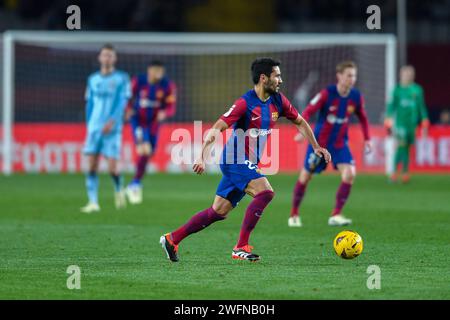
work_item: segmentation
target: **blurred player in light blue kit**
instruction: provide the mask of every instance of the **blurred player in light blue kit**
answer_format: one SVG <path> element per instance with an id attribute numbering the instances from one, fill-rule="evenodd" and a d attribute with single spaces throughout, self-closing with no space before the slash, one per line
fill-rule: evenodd
<path id="1" fill-rule="evenodd" d="M 87 134 L 83 151 L 88 159 L 88 172 L 86 178 L 86 188 L 89 201 L 87 205 L 81 208 L 81 212 L 90 213 L 101 210 L 98 203 L 98 188 L 99 182 L 97 174 L 100 156 L 101 154 L 107 159 L 109 172 L 113 180 L 115 196 L 115 205 L 118 210 L 126 206 L 125 194 L 122 187 L 122 179 L 119 173 L 118 166 L 118 161 L 120 157 L 122 138 L 122 131 L 125 107 L 131 96 L 130 80 L 128 74 L 115 69 L 117 58 L 116 51 L 112 45 L 106 44 L 101 49 L 98 58 L 100 65 L 100 70 L 89 76 L 86 91 L 86 108 Z"/>

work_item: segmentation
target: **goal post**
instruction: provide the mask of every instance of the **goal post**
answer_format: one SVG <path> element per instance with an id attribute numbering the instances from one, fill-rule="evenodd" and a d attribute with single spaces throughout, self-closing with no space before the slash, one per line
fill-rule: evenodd
<path id="1" fill-rule="evenodd" d="M 40 123 L 83 123 L 83 93 L 87 76 L 97 68 L 95 57 L 102 44 L 111 43 L 117 47 L 119 57 L 118 68 L 127 71 L 132 75 L 145 70 L 146 63 L 155 57 L 166 62 L 169 75 L 177 84 L 180 90 L 179 112 L 173 121 L 188 122 L 201 119 L 211 121 L 251 85 L 249 69 L 251 60 L 258 56 L 271 55 L 282 60 L 282 71 L 286 86 L 282 89 L 297 107 L 305 107 L 304 103 L 322 86 L 334 80 L 334 65 L 342 59 L 352 59 L 358 63 L 358 86 L 365 95 L 370 121 L 378 123 L 396 79 L 396 37 L 388 34 L 263 34 L 231 33 L 164 33 L 29 31 L 8 31 L 3 34 L 2 117 L 2 171 L 6 176 L 15 171 L 14 160 L 16 140 L 14 134 L 15 124 Z"/>
<path id="2" fill-rule="evenodd" d="M 14 100 L 14 80 L 15 82 L 14 73 L 14 38 L 13 34 L 9 32 L 5 32 L 3 38 L 3 63 L 2 67 L 3 71 L 2 94 L 3 101 L 2 124 L 2 153 L 3 173 L 7 175 L 12 174 L 13 146 L 13 127 L 12 129 L 13 122 Z"/>

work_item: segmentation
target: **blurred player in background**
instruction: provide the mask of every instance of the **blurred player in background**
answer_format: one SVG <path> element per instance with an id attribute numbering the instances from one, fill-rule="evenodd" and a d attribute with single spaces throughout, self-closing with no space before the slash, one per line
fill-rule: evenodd
<path id="1" fill-rule="evenodd" d="M 362 127 L 366 152 L 371 152 L 371 146 L 369 132 L 369 125 L 364 106 L 364 100 L 362 95 L 357 89 L 353 88 L 357 78 L 357 65 L 351 61 L 343 61 L 336 66 L 337 84 L 329 86 L 318 93 L 311 101 L 302 113 L 303 117 L 307 122 L 314 113 L 319 112 L 318 119 L 314 131 L 315 136 L 320 145 L 328 149 L 332 157 L 332 161 L 335 169 L 339 170 L 341 177 L 341 182 L 336 195 L 336 204 L 327 223 L 332 226 L 338 226 L 351 224 L 352 220 L 343 216 L 342 209 L 349 196 L 356 174 L 356 170 L 353 158 L 348 145 L 348 129 L 350 117 L 353 113 L 358 117 Z M 292 227 L 301 227 L 302 223 L 299 214 L 299 207 L 304 196 L 306 188 L 314 173 L 320 173 L 327 168 L 327 163 L 315 154 L 313 148 L 309 145 L 306 153 L 304 165 L 294 189 L 291 213 L 287 224 Z M 300 133 L 295 139 L 300 142 L 304 138 Z"/>
<path id="2" fill-rule="evenodd" d="M 89 213 L 95 212 L 100 210 L 98 202 L 98 190 L 99 180 L 97 174 L 100 156 L 101 154 L 107 159 L 109 172 L 113 180 L 115 195 L 115 205 L 117 209 L 123 208 L 126 204 L 125 194 L 122 187 L 122 180 L 118 168 L 118 161 L 120 157 L 122 138 L 122 132 L 124 113 L 128 100 L 131 95 L 129 76 L 124 72 L 115 69 L 117 58 L 116 51 L 112 45 L 107 44 L 102 47 L 98 57 L 100 65 L 100 71 L 93 73 L 88 79 L 86 93 L 86 108 L 87 134 L 85 144 L 83 151 L 87 156 L 88 160 L 88 173 L 86 177 L 86 185 L 89 203 L 81 209 L 82 212 Z"/>
<path id="3" fill-rule="evenodd" d="M 132 93 L 134 100 L 128 105 L 126 117 L 131 123 L 133 136 L 136 148 L 137 158 L 135 175 L 131 183 L 127 186 L 126 191 L 130 203 L 135 204 L 141 203 L 143 198 L 142 185 L 141 181 L 146 171 L 146 167 L 149 159 L 154 153 L 157 145 L 159 127 L 161 122 L 175 114 L 176 108 L 176 89 L 175 84 L 166 77 L 164 64 L 160 61 L 152 61 L 147 68 L 147 73 L 132 78 Z"/>
<path id="4" fill-rule="evenodd" d="M 329 152 L 318 144 L 309 125 L 298 113 L 286 97 L 279 92 L 279 88 L 282 82 L 279 64 L 281 63 L 270 58 L 260 58 L 253 62 L 251 68 L 254 87 L 235 102 L 227 112 L 219 118 L 207 135 L 203 144 L 200 158 L 196 160 L 192 170 L 198 174 L 204 173 L 206 156 L 210 154 L 217 133 L 233 126 L 233 134 L 224 147 L 220 166 L 223 176 L 216 191 L 215 199 L 210 207 L 196 214 L 184 225 L 172 232 L 161 236 L 160 242 L 168 258 L 173 262 L 178 261 L 178 245 L 184 238 L 205 228 L 213 223 L 224 219 L 245 195 L 249 194 L 253 199 L 247 208 L 238 241 L 232 251 L 232 258 L 242 260 L 257 261 L 261 258 L 252 252 L 253 247 L 249 245 L 249 238 L 265 209 L 275 195 L 267 178 L 261 174 L 258 165 L 265 146 L 266 141 L 279 117 L 283 116 L 290 120 L 308 139 L 311 144 L 314 153 L 328 162 L 330 158 Z"/>
<path id="5" fill-rule="evenodd" d="M 396 148 L 394 159 L 393 171 L 390 177 L 391 182 L 396 182 L 398 179 L 397 171 L 400 163 L 402 165 L 402 172 L 401 181 L 405 183 L 409 181 L 409 157 L 410 147 L 414 144 L 416 128 L 420 123 L 422 130 L 422 135 L 426 137 L 429 125 L 429 121 L 424 100 L 424 95 L 422 87 L 414 82 L 415 76 L 415 70 L 413 66 L 407 65 L 400 68 L 400 84 L 395 87 L 391 96 L 391 100 L 387 107 L 385 125 L 388 130 L 388 134 L 392 133 L 394 135 Z"/>

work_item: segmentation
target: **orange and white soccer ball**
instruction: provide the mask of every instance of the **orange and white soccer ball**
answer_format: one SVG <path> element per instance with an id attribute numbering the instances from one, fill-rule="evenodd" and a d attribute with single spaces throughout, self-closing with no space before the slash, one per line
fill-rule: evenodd
<path id="1" fill-rule="evenodd" d="M 349 230 L 345 230 L 337 234 L 335 238 L 333 243 L 334 249 L 337 255 L 344 259 L 352 259 L 358 256 L 362 253 L 363 249 L 363 241 L 361 237 L 357 232 Z"/>

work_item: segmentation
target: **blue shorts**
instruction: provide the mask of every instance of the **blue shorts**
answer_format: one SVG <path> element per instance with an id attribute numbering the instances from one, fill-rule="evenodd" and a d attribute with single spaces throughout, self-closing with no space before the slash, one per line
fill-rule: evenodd
<path id="1" fill-rule="evenodd" d="M 320 173 L 327 168 L 327 164 L 324 158 L 316 155 L 313 150 L 311 145 L 309 145 L 306 154 L 304 163 L 304 167 L 308 172 L 315 173 Z M 349 148 L 346 144 L 343 148 L 331 148 L 333 147 L 327 149 L 331 155 L 333 166 L 336 170 L 338 164 L 349 164 L 354 165 L 354 161 L 351 153 Z"/>
<path id="2" fill-rule="evenodd" d="M 132 123 L 132 133 L 134 141 L 135 144 L 148 143 L 151 145 L 152 151 L 153 152 L 156 148 L 158 137 L 158 132 L 157 128 L 156 130 L 150 126 L 143 127 L 135 124 L 136 123 Z"/>
<path id="3" fill-rule="evenodd" d="M 222 180 L 220 182 L 215 194 L 230 201 L 233 207 L 236 207 L 239 202 L 245 195 L 245 190 L 249 182 L 252 180 L 263 177 L 265 176 L 259 173 L 259 168 L 255 165 L 249 162 L 246 164 L 221 164 L 220 167 L 223 174 Z"/>
<path id="4" fill-rule="evenodd" d="M 84 154 L 92 154 L 96 155 L 100 154 L 108 158 L 120 159 L 120 155 L 122 140 L 122 132 L 110 133 L 105 135 L 100 131 L 95 131 L 93 132 L 88 132 L 87 137 L 86 135 L 85 145 L 83 149 Z"/>

